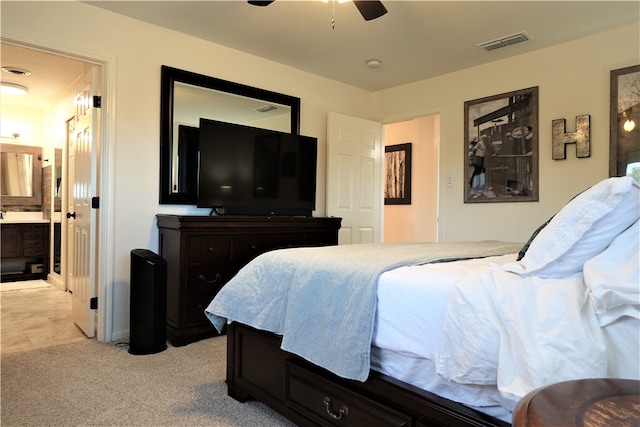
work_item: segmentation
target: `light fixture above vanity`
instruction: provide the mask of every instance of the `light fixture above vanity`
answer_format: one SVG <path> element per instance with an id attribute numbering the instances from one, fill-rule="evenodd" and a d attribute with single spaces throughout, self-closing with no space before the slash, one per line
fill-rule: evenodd
<path id="1" fill-rule="evenodd" d="M 0 84 L 0 89 L 3 94 L 23 95 L 28 94 L 29 88 L 23 85 L 18 84 L 9 82 L 2 81 Z"/>

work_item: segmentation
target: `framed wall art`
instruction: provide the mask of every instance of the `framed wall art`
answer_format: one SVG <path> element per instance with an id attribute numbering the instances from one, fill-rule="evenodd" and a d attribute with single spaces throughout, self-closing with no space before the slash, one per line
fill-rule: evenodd
<path id="1" fill-rule="evenodd" d="M 394 205 L 411 204 L 411 165 L 412 143 L 404 143 L 385 147 L 385 170 L 384 193 L 384 201 L 385 205 Z"/>
<path id="2" fill-rule="evenodd" d="M 630 175 L 634 176 L 636 180 L 640 180 L 640 65 L 610 71 L 611 98 L 610 111 L 610 150 L 609 177 Z"/>
<path id="3" fill-rule="evenodd" d="M 538 186 L 538 86 L 464 102 L 464 203 L 515 202 L 539 201 Z"/>

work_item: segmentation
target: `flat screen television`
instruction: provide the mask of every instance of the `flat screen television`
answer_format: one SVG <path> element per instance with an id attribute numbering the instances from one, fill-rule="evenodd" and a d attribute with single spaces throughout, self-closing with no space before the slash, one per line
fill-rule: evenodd
<path id="1" fill-rule="evenodd" d="M 310 216 L 315 208 L 317 159 L 317 138 L 206 119 L 200 119 L 199 128 L 199 158 L 197 206 L 211 208 L 216 214 L 239 215 Z"/>

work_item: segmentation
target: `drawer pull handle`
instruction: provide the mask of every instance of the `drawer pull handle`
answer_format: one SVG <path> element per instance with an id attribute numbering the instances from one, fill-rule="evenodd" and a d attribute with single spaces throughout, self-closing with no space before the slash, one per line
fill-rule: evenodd
<path id="1" fill-rule="evenodd" d="M 214 253 L 214 248 L 210 246 L 209 248 L 208 246 L 208 250 L 210 253 Z"/>
<path id="2" fill-rule="evenodd" d="M 324 397 L 324 402 L 326 410 L 327 413 L 334 419 L 339 420 L 345 417 L 349 414 L 349 410 L 347 406 L 343 405 L 338 414 L 334 413 L 331 407 L 331 399 L 327 396 Z"/>
<path id="3" fill-rule="evenodd" d="M 199 279 L 208 284 L 213 284 L 217 282 L 221 279 L 221 274 L 217 272 L 213 280 L 207 280 L 206 276 L 203 274 L 198 275 Z"/>

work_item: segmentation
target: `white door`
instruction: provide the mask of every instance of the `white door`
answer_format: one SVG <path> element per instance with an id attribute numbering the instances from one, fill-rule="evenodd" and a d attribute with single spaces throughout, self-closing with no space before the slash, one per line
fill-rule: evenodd
<path id="1" fill-rule="evenodd" d="M 381 124 L 376 122 L 335 113 L 328 113 L 327 189 L 327 215 L 343 218 L 338 240 L 340 244 L 365 243 L 379 243 L 381 238 L 381 204 L 383 199 L 381 173 L 382 142 L 381 137 Z"/>
<path id="2" fill-rule="evenodd" d="M 88 65 L 83 78 L 77 83 L 76 96 L 76 118 L 74 130 L 69 142 L 69 188 L 71 188 L 67 216 L 68 241 L 67 278 L 72 294 L 72 315 L 74 321 L 89 338 L 95 335 L 95 315 L 91 307 L 91 300 L 96 294 L 96 249 L 97 211 L 91 208 L 91 198 L 97 194 L 98 151 L 99 110 L 93 108 L 93 96 L 99 94 L 94 91 L 100 87 L 99 80 L 101 75 L 99 66 Z"/>

